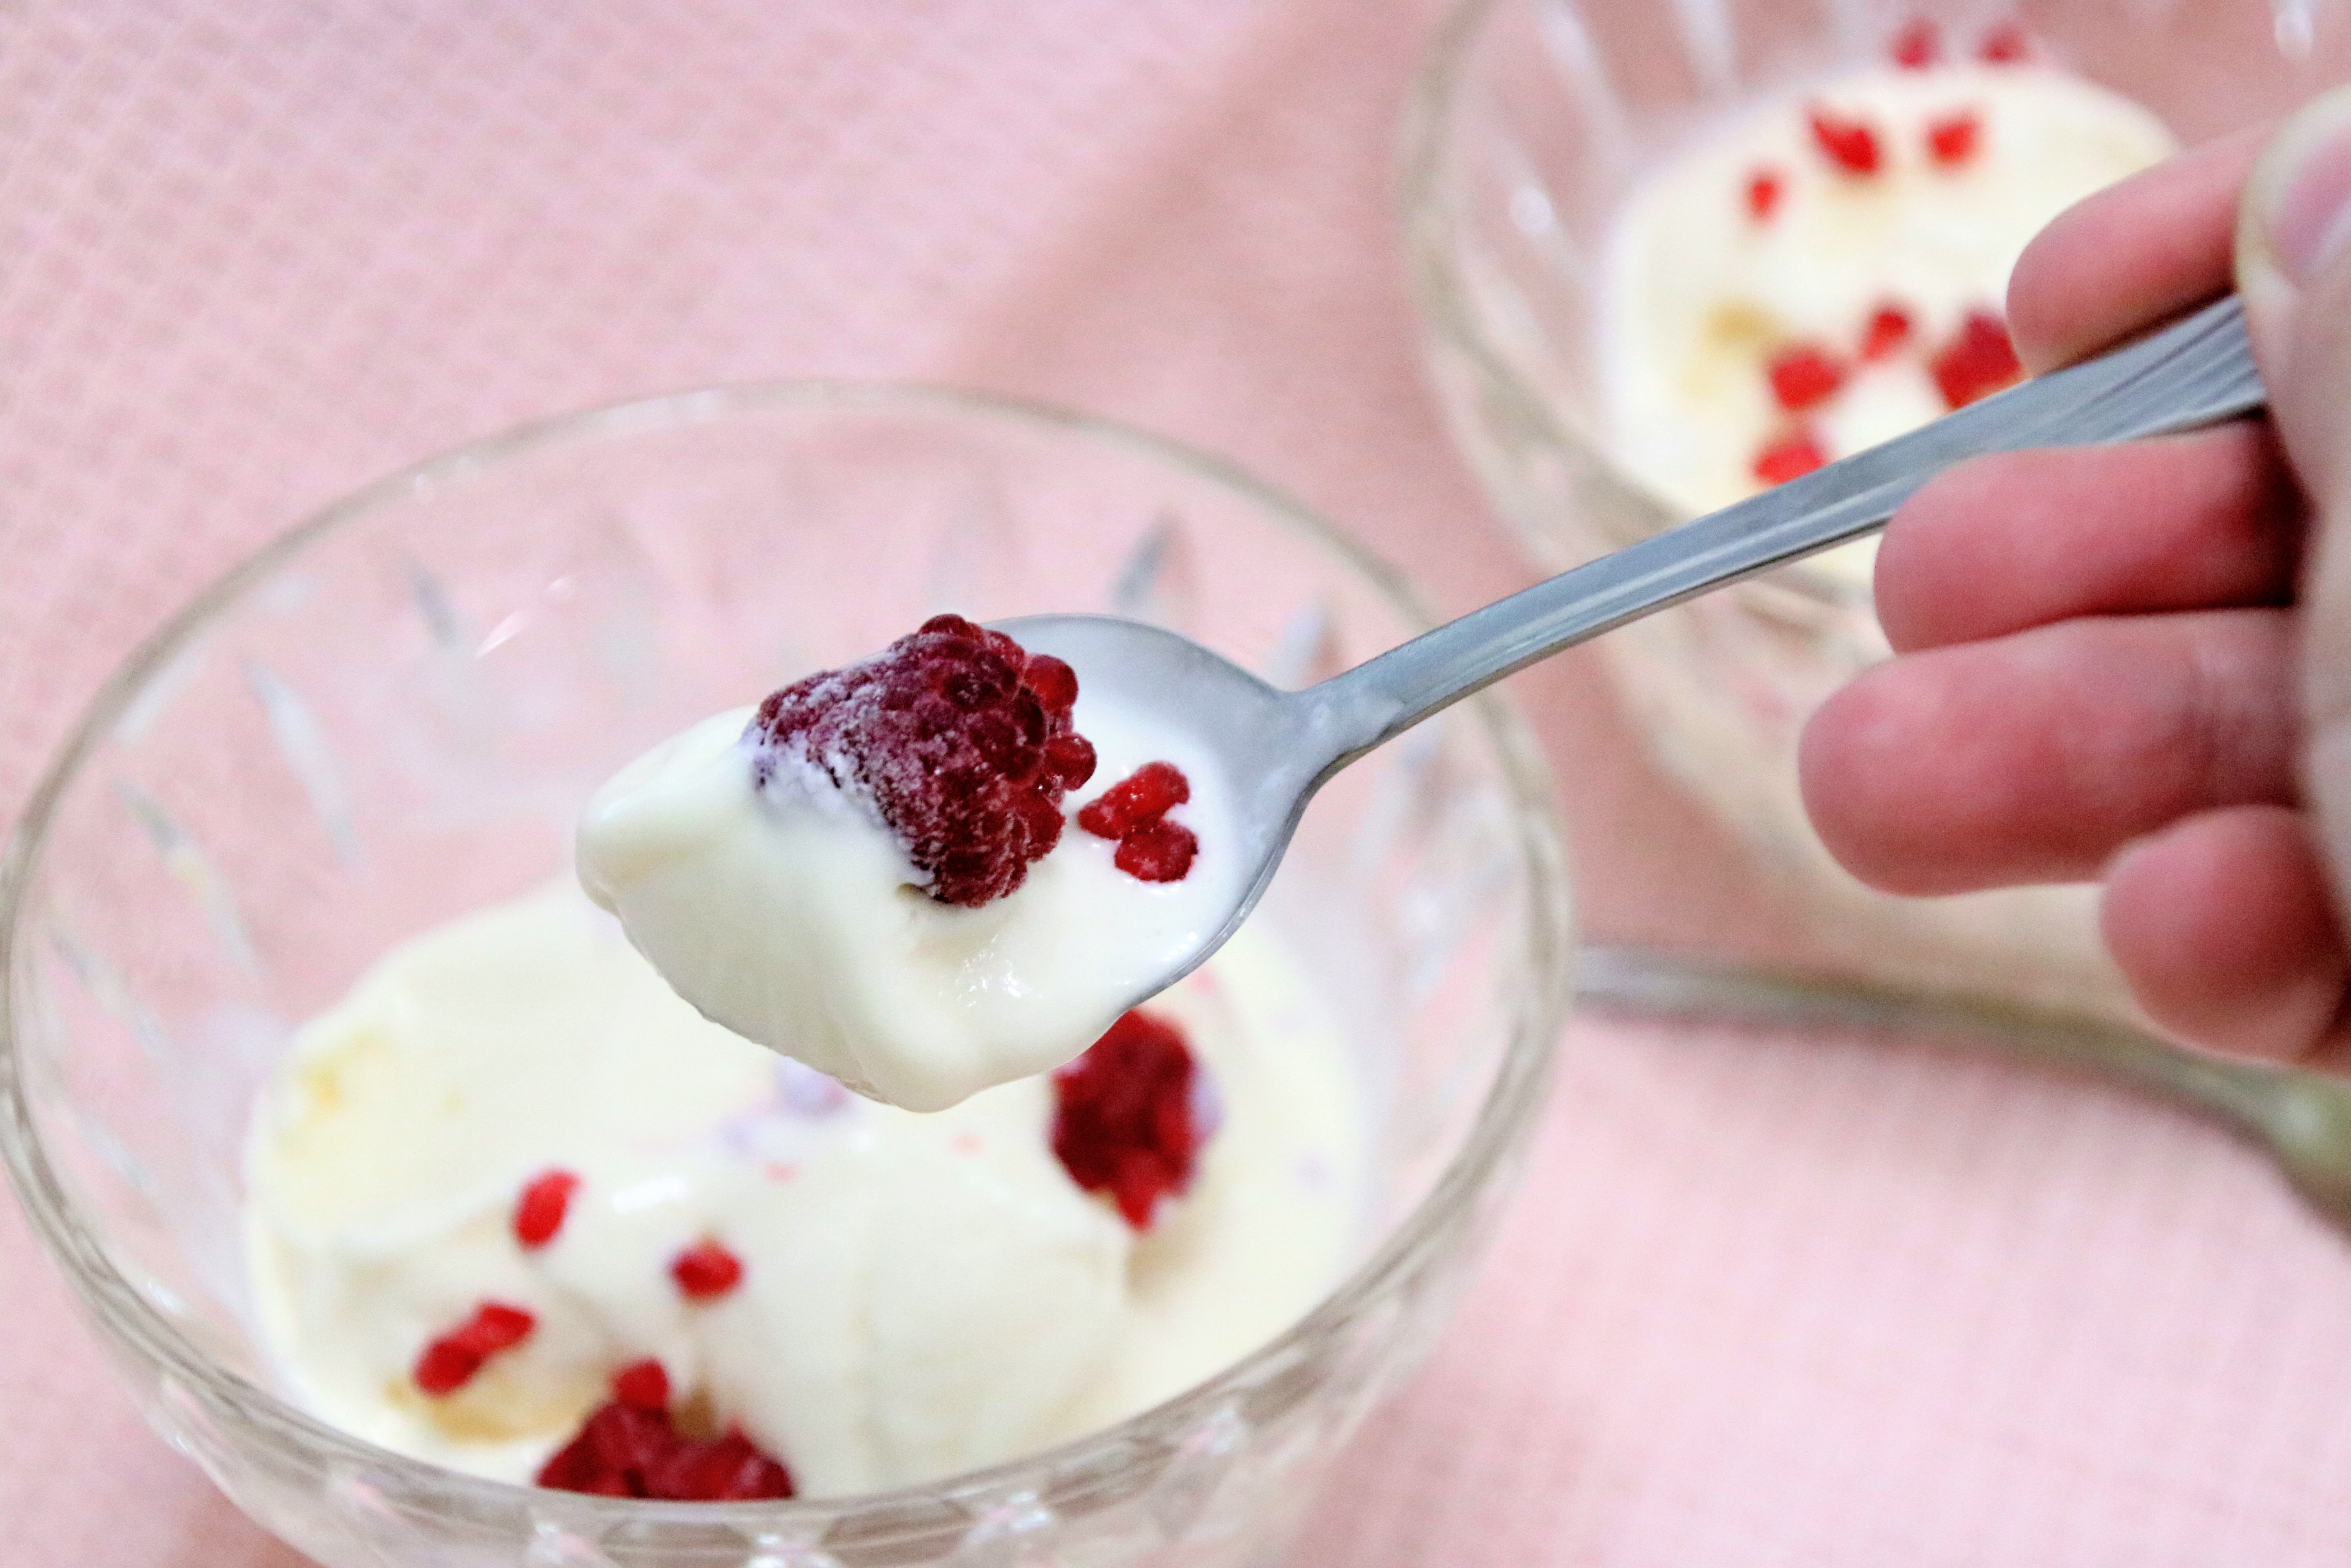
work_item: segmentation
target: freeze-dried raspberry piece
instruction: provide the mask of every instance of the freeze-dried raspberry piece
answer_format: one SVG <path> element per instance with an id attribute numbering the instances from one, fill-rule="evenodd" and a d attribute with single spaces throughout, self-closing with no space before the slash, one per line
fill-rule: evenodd
<path id="1" fill-rule="evenodd" d="M 622 1403 L 643 1409 L 666 1410 L 669 1402 L 670 1385 L 665 1368 L 660 1360 L 650 1358 L 624 1366 L 613 1375 L 611 1387 L 613 1397 Z"/>
<path id="2" fill-rule="evenodd" d="M 792 1481 L 784 1467 L 760 1451 L 741 1432 L 733 1431 L 707 1441 L 682 1441 L 645 1473 L 650 1496 L 674 1500 L 740 1500 L 788 1498 L 792 1495 Z"/>
<path id="3" fill-rule="evenodd" d="M 1908 313 L 1897 306 L 1886 303 L 1873 312 L 1865 329 L 1858 352 L 1863 361 L 1875 362 L 1888 357 L 1908 340 L 1913 330 L 1913 322 Z"/>
<path id="4" fill-rule="evenodd" d="M 1889 57 L 1896 65 L 1906 69 L 1921 70 L 1930 68 L 1940 60 L 1942 49 L 1939 31 L 1931 18 L 1919 17 L 1914 19 L 1896 34 L 1888 48 Z"/>
<path id="5" fill-rule="evenodd" d="M 1768 168 L 1759 168 L 1749 175 L 1745 194 L 1747 210 L 1751 220 L 1759 224 L 1768 222 L 1778 207 L 1784 193 L 1784 181 L 1777 171 Z"/>
<path id="6" fill-rule="evenodd" d="M 1876 132 L 1866 121 L 1840 116 L 1823 107 L 1815 106 L 1806 111 L 1813 138 L 1823 155 L 1836 167 L 1849 175 L 1866 176 L 1877 172 L 1881 162 L 1881 148 Z"/>
<path id="7" fill-rule="evenodd" d="M 1154 760 L 1110 788 L 1077 813 L 1079 825 L 1089 833 L 1119 841 L 1113 862 L 1121 870 L 1141 881 L 1159 883 L 1180 881 L 1188 873 L 1199 850 L 1197 836 L 1187 827 L 1165 820 L 1165 812 L 1191 799 L 1187 777 L 1172 763 Z"/>
<path id="8" fill-rule="evenodd" d="M 1971 160 L 1980 150 L 1982 131 L 1982 117 L 1976 111 L 1969 109 L 1928 122 L 1926 133 L 1926 142 L 1931 162 L 1941 167 L 1955 167 Z"/>
<path id="9" fill-rule="evenodd" d="M 1980 41 L 1978 51 L 1979 57 L 1985 62 L 1994 64 L 2012 64 L 2027 60 L 2032 52 L 2030 38 L 2021 24 L 2012 19 L 1996 25 L 1986 31 Z"/>
<path id="10" fill-rule="evenodd" d="M 1757 479 L 1769 486 L 1781 484 L 1823 466 L 1827 459 L 1813 435 L 1808 431 L 1797 430 L 1772 440 L 1761 449 L 1751 463 L 1751 471 Z"/>
<path id="11" fill-rule="evenodd" d="M 1091 834 L 1108 839 L 1121 839 L 1136 828 L 1156 821 L 1175 806 L 1187 802 L 1191 794 L 1187 777 L 1169 761 L 1152 761 L 1142 766 L 1134 774 L 1113 785 L 1078 812 L 1078 824 Z"/>
<path id="12" fill-rule="evenodd" d="M 419 1355 L 413 1370 L 413 1378 L 420 1391 L 437 1398 L 455 1392 L 471 1380 L 491 1356 L 522 1343 L 535 1328 L 535 1317 L 528 1310 L 485 1300 L 465 1322 L 430 1342 Z"/>
<path id="13" fill-rule="evenodd" d="M 1188 1188 L 1205 1135 L 1196 1122 L 1194 1085 L 1198 1070 L 1182 1031 L 1165 1020 L 1137 1010 L 1123 1014 L 1087 1052 L 1051 1075 L 1057 1101 L 1050 1146 L 1079 1187 L 1112 1197 L 1126 1223 L 1137 1230 L 1147 1228 L 1160 1202 Z"/>
<path id="14" fill-rule="evenodd" d="M 2001 317 L 1988 310 L 1970 311 L 1954 338 L 1932 356 L 1928 369 L 1948 406 L 1955 411 L 2022 379 L 2022 369 Z"/>
<path id="15" fill-rule="evenodd" d="M 1113 861 L 1118 869 L 1139 880 L 1151 883 L 1170 883 L 1183 880 L 1188 873 L 1198 852 L 1198 838 L 1190 829 L 1162 818 L 1134 828 L 1121 839 Z"/>
<path id="16" fill-rule="evenodd" d="M 1813 344 L 1798 343 L 1785 347 L 1771 356 L 1765 370 L 1774 398 L 1782 408 L 1792 413 L 1811 409 L 1833 397 L 1845 380 L 1845 367 L 1828 352 Z"/>
<path id="17" fill-rule="evenodd" d="M 763 788 L 793 767 L 813 768 L 834 785 L 866 795 L 940 903 L 982 905 L 1021 886 L 1029 866 L 1051 850 L 1062 831 L 1061 796 L 1092 776 L 1094 750 L 1071 726 L 1078 678 L 1061 659 L 1026 653 L 1014 640 L 959 617 L 942 614 L 863 663 L 811 675 L 767 697 L 748 731 L 763 748 L 754 775 Z"/>
<path id="18" fill-rule="evenodd" d="M 700 1441 L 677 1433 L 666 1406 L 667 1381 L 657 1361 L 646 1361 L 622 1369 L 612 1379 L 613 1397 L 590 1413 L 578 1433 L 546 1461 L 535 1479 L 541 1487 L 601 1495 L 682 1500 L 739 1500 L 790 1498 L 794 1490 L 789 1471 L 738 1431 Z M 659 1377 L 660 1401 L 649 1400 L 650 1377 Z"/>
<path id="19" fill-rule="evenodd" d="M 745 1269 L 739 1259 L 721 1243 L 706 1239 L 682 1251 L 673 1259 L 669 1271 L 681 1292 L 693 1301 L 711 1300 L 731 1291 L 741 1281 Z"/>
<path id="20" fill-rule="evenodd" d="M 581 1178 L 572 1172 L 552 1168 L 538 1176 L 524 1186 L 513 1214 L 512 1228 L 518 1244 L 526 1250 L 536 1250 L 550 1243 L 562 1226 L 571 1197 L 581 1184 Z"/>

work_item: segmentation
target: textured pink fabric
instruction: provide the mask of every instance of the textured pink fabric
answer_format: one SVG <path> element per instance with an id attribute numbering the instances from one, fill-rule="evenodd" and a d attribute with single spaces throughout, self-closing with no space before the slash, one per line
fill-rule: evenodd
<path id="1" fill-rule="evenodd" d="M 12 818 L 74 713 L 129 643 L 214 571 L 302 512 L 394 465 L 524 417 L 695 383 L 804 372 L 975 382 L 1091 407 L 1217 447 L 1355 527 L 1458 609 L 1514 586 L 1520 570 L 1449 454 L 1419 380 L 1391 204 L 1393 131 L 1434 0 L 1113 0 L 528 5 L 502 0 L 214 5 L 48 1 L 0 13 L 0 810 Z M 2187 1564 L 2341 1563 L 2351 1545 L 2351 1265 L 2259 1162 L 2199 1125 L 2082 1083 L 1879 1042 L 1579 1025 L 1522 1202 L 1432 1370 L 1370 1433 L 1298 1561 L 1364 1567 Z M 0 1564 L 246 1568 L 293 1563 L 137 1423 L 12 1207 L 0 1209 Z M 1641 761 L 1586 661 L 1573 657 L 1518 682 L 1571 791 L 1589 922 L 1599 929 L 1785 952 L 1790 923 Z"/>

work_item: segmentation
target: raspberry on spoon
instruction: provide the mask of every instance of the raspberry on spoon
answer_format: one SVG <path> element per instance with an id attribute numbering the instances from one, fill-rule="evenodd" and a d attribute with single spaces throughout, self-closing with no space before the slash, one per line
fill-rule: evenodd
<path id="1" fill-rule="evenodd" d="M 1158 883 L 1180 882 L 1188 873 L 1198 852 L 1198 839 L 1188 827 L 1165 820 L 1166 811 L 1190 800 L 1189 779 L 1171 762 L 1152 761 L 1106 790 L 1077 813 L 1080 827 L 1091 834 L 1119 841 L 1113 864 L 1141 881 Z"/>
<path id="2" fill-rule="evenodd" d="M 976 908 L 1022 885 L 1029 865 L 1051 851 L 1062 830 L 1061 796 L 1092 778 L 1094 749 L 1071 725 L 1078 682 L 1068 664 L 1047 655 L 1029 656 L 1013 639 L 957 616 L 942 614 L 862 663 L 812 675 L 771 695 L 758 709 L 749 733 L 764 747 L 756 776 L 766 789 L 788 763 L 815 768 L 834 785 L 866 796 L 938 902 Z"/>

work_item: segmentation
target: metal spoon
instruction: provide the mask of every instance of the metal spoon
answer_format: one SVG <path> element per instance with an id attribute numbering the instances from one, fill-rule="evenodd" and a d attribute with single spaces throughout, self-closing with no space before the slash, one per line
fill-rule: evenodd
<path id="1" fill-rule="evenodd" d="M 1266 890 L 1310 799 L 1341 768 L 1446 707 L 1529 664 L 1671 604 L 1880 529 L 1903 500 L 1940 470 L 1973 455 L 2040 446 L 2109 443 L 2189 430 L 2254 411 L 2265 401 L 2238 300 L 2231 296 L 2157 333 L 2093 360 L 2035 378 L 1894 440 L 1566 572 L 1438 628 L 1303 691 L 1283 692 L 1176 632 L 1121 618 L 1082 615 L 1032 616 L 999 623 L 1028 648 L 1068 660 L 1089 687 L 1109 690 L 1144 723 L 1186 735 L 1211 753 L 1233 797 L 1234 853 L 1249 871 L 1229 917 L 1181 961 L 1133 999 L 1138 1002 L 1189 972 L 1229 938 Z"/>

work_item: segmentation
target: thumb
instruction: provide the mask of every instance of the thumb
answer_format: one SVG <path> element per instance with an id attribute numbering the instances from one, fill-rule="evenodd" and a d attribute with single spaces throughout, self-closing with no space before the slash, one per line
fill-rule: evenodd
<path id="1" fill-rule="evenodd" d="M 2292 466 L 2313 507 L 2301 596 L 2304 782 L 2340 904 L 2351 908 L 2351 88 L 2338 88 L 2313 100 L 2289 120 L 2263 152 L 2245 186 L 2237 235 L 2237 276 L 2270 396 L 2272 417 Z"/>

